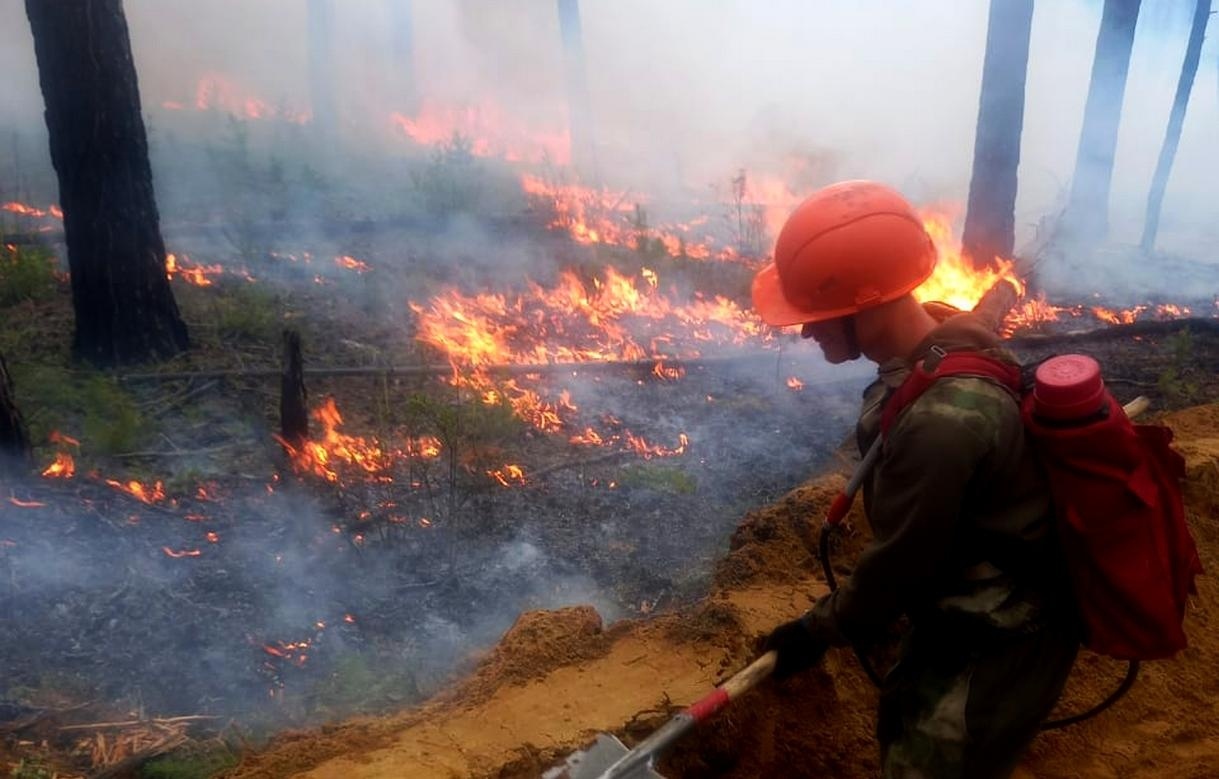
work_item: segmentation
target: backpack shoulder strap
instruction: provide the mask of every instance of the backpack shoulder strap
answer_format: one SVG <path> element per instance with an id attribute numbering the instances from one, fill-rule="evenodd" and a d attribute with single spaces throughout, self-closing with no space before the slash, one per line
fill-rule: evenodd
<path id="1" fill-rule="evenodd" d="M 930 356 L 919 361 L 912 370 L 909 376 L 894 392 L 886 402 L 882 412 L 881 429 L 882 435 L 886 435 L 903 410 L 913 403 L 933 384 L 941 378 L 959 376 L 980 378 L 990 380 L 1011 391 L 1016 398 L 1021 397 L 1024 384 L 1021 367 L 978 352 L 970 351 L 946 352 L 938 347 L 933 347 Z"/>

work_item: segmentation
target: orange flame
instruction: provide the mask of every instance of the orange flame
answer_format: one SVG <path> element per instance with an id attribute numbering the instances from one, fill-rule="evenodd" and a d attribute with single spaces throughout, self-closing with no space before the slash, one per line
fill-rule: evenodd
<path id="1" fill-rule="evenodd" d="M 804 382 L 793 375 L 786 380 L 786 386 L 795 391 L 802 390 L 805 386 Z"/>
<path id="2" fill-rule="evenodd" d="M 452 143 L 459 138 L 466 142 L 470 154 L 480 157 L 499 157 L 511 162 L 547 162 L 560 165 L 569 164 L 571 155 L 571 145 L 568 131 L 532 127 L 508 115 L 497 105 L 490 103 L 474 106 L 443 105 L 433 100 L 425 100 L 414 117 L 395 112 L 390 115 L 391 124 L 401 133 L 420 145 L 435 146 Z"/>
<path id="3" fill-rule="evenodd" d="M 935 244 L 939 257 L 934 273 L 913 292 L 920 302 L 937 301 L 947 303 L 964 311 L 974 308 L 986 292 L 1002 279 L 1013 284 L 1022 296 L 1026 288 L 1015 272 L 1014 262 L 1001 258 L 995 266 L 978 269 L 963 255 L 959 247 L 953 239 L 952 218 L 948 212 L 929 210 L 922 213 L 924 226 Z"/>
<path id="4" fill-rule="evenodd" d="M 54 461 L 43 470 L 41 476 L 49 478 L 58 478 L 69 479 L 73 477 L 75 473 L 75 465 L 74 458 L 70 454 L 63 452 L 58 452 Z"/>
<path id="5" fill-rule="evenodd" d="M 45 209 L 41 209 L 22 203 L 15 201 L 11 201 L 0 205 L 0 209 L 12 213 L 22 216 L 34 218 L 48 218 L 63 219 L 63 213 L 59 205 L 52 205 Z"/>
<path id="6" fill-rule="evenodd" d="M 164 500 L 166 496 L 163 487 L 163 482 L 159 481 L 149 487 L 137 481 L 133 480 L 124 483 L 107 478 L 104 483 L 131 496 L 144 503 L 151 505 Z"/>
<path id="7" fill-rule="evenodd" d="M 353 257 L 345 255 L 342 255 L 335 258 L 335 262 L 339 267 L 355 271 L 361 274 L 365 273 L 371 270 L 370 266 L 366 263 Z"/>
<path id="8" fill-rule="evenodd" d="M 526 483 L 524 471 L 521 466 L 513 464 L 508 464 L 500 469 L 486 471 L 487 475 L 495 480 L 504 487 L 510 487 L 514 483 L 521 485 Z"/>
<path id="9" fill-rule="evenodd" d="M 169 279 L 177 277 L 190 284 L 201 287 L 212 286 L 214 281 L 209 277 L 223 274 L 226 270 L 220 265 L 199 265 L 192 263 L 186 255 L 182 255 L 181 260 L 172 252 L 166 255 L 166 272 Z"/>
<path id="10" fill-rule="evenodd" d="M 211 72 L 206 74 L 197 82 L 192 109 L 199 111 L 218 111 L 248 120 L 277 119 L 297 124 L 305 124 L 311 120 L 310 112 L 275 106 L 245 90 L 220 73 Z M 180 111 L 187 110 L 188 106 L 180 101 L 164 101 L 161 105 L 165 110 Z"/>

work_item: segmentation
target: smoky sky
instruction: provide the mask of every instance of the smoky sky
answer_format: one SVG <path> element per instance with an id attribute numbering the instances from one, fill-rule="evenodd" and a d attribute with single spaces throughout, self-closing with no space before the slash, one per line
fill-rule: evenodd
<path id="1" fill-rule="evenodd" d="M 580 5 L 600 171 L 605 181 L 662 197 L 706 193 L 708 184 L 727 180 L 739 167 L 787 178 L 803 191 L 839 178 L 868 177 L 889 181 L 917 200 L 966 200 L 989 4 L 980 0 L 765 0 L 585 0 Z M 336 3 L 332 27 L 335 82 L 349 142 L 399 150 L 386 116 L 407 107 L 410 81 L 421 100 L 444 104 L 493 104 L 513 122 L 540 131 L 564 126 L 565 98 L 557 15 L 554 0 L 345 0 Z M 306 0 L 126 0 L 146 112 L 154 114 L 165 101 L 190 102 L 200 77 L 217 72 L 271 104 L 307 110 L 309 102 Z M 1044 0 L 1035 5 L 1017 210 L 1018 245 L 1032 237 L 1035 222 L 1061 205 L 1074 165 L 1101 6 L 1100 0 Z M 1186 43 L 1192 2 L 1144 0 L 1130 71 L 1111 201 L 1112 240 L 1135 242 Z M 1212 188 L 1216 159 L 1212 138 L 1219 121 L 1215 43 L 1207 40 L 1166 202 L 1162 248 L 1196 256 L 1207 244 L 1219 215 Z M 7 75 L 0 87 L 0 130 L 39 128 L 42 113 L 32 48 L 22 3 L 0 6 L 0 64 Z M 411 28 L 410 79 L 403 76 L 401 35 Z"/>

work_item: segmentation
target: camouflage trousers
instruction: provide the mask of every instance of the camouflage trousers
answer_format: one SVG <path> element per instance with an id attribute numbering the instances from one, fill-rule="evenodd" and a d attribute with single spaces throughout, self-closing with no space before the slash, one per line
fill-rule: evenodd
<path id="1" fill-rule="evenodd" d="M 1074 661 L 1078 646 L 1075 631 L 1043 627 L 1035 632 L 972 640 L 967 636 L 916 626 L 905 636 L 899 661 L 888 676 L 881 697 L 878 725 L 884 779 L 986 779 L 1008 777 L 1058 699 Z"/>

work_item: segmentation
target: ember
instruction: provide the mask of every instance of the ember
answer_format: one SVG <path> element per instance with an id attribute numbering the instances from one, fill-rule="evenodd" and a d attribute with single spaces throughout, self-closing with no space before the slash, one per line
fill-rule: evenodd
<path id="1" fill-rule="evenodd" d="M 162 482 L 158 480 L 152 486 L 147 486 L 135 480 L 131 480 L 125 483 L 106 478 L 105 483 L 114 488 L 129 495 L 142 502 L 150 505 L 163 501 L 166 497 Z"/>

